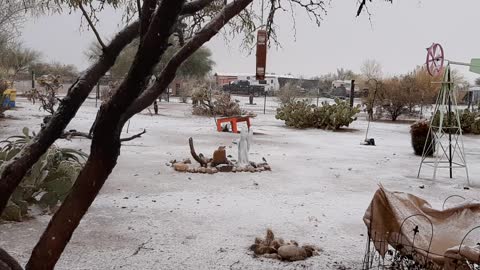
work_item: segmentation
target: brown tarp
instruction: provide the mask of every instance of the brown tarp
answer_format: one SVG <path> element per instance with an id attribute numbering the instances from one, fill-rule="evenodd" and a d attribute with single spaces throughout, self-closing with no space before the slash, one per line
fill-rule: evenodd
<path id="1" fill-rule="evenodd" d="M 464 266 L 458 267 L 457 258 L 464 262 L 466 258 L 471 262 L 480 263 L 480 229 L 473 229 L 480 225 L 480 203 L 476 201 L 465 201 L 461 204 L 444 210 L 434 210 L 428 202 L 411 194 L 399 192 L 390 192 L 381 187 L 376 192 L 363 218 L 369 232 L 370 237 L 380 255 L 384 258 L 389 245 L 401 252 L 408 253 L 414 249 L 419 256 L 415 258 L 427 259 L 436 265 L 448 270 L 455 269 L 467 269 L 465 263 L 459 263 Z M 462 239 L 468 234 L 462 245 Z"/>

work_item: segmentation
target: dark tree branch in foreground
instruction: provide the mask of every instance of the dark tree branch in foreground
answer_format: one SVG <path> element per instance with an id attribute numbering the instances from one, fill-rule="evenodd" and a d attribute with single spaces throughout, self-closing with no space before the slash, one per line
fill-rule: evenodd
<path id="1" fill-rule="evenodd" d="M 80 10 L 81 10 L 83 15 L 87 21 L 90 27 L 94 33 L 103 51 L 107 48 L 106 47 L 99 34 L 88 14 L 81 3 L 79 5 Z"/>
<path id="2" fill-rule="evenodd" d="M 83 137 L 88 139 L 92 139 L 93 138 L 91 134 L 84 132 L 77 131 L 75 130 L 70 130 L 72 131 L 64 132 L 60 138 L 69 140 L 73 137 Z M 130 141 L 137 138 L 141 137 L 142 135 L 146 133 L 146 129 L 143 130 L 143 131 L 139 133 L 129 137 L 121 138 L 120 141 L 123 142 Z"/>
<path id="3" fill-rule="evenodd" d="M 190 151 L 191 154 L 194 159 L 195 160 L 199 163 L 200 163 L 202 167 L 207 167 L 207 162 L 199 156 L 198 155 L 195 150 L 193 142 L 193 138 L 190 137 L 189 139 L 189 143 Z"/>
<path id="4" fill-rule="evenodd" d="M 0 175 L 0 213 L 3 212 L 10 197 L 27 172 L 60 136 L 94 87 L 107 71 L 112 67 L 121 51 L 139 35 L 139 20 L 126 27 L 116 35 L 107 47 L 100 58 L 88 68 L 85 72 L 69 89 L 66 96 L 62 101 L 46 127 L 13 159 L 4 165 L 4 169 Z M 184 5 L 182 14 L 192 14 L 200 11 L 214 1 L 212 0 L 195 0 Z"/>
<path id="5" fill-rule="evenodd" d="M 127 76 L 116 90 L 111 98 L 100 107 L 97 118 L 97 122 L 94 129 L 90 153 L 88 160 L 76 180 L 67 197 L 52 218 L 33 251 L 26 269 L 53 269 L 75 230 L 115 166 L 120 152 L 120 138 L 121 128 L 119 124 L 121 116 L 143 89 L 146 83 L 146 79 L 151 76 L 153 69 L 167 48 L 168 40 L 173 27 L 177 20 L 182 8 L 184 1 L 178 0 L 162 0 L 154 14 L 145 36 L 140 41 L 139 48 Z"/>
<path id="6" fill-rule="evenodd" d="M 114 37 L 103 54 L 69 89 L 67 94 L 43 130 L 13 159 L 5 165 L 0 176 L 0 214 L 4 210 L 11 195 L 19 184 L 27 172 L 49 148 L 62 134 L 65 129 L 93 88 L 104 74 L 113 66 L 117 57 L 124 48 L 133 41 L 138 34 L 138 22 L 135 22 L 125 28 Z"/>
<path id="7" fill-rule="evenodd" d="M 197 50 L 214 36 L 235 16 L 248 6 L 253 0 L 237 0 L 230 3 L 223 8 L 221 12 L 207 24 L 176 53 L 170 60 L 157 78 L 156 82 L 149 88 L 142 93 L 131 105 L 123 116 L 122 123 L 123 124 L 131 117 L 135 114 L 140 112 L 152 104 L 157 97 L 161 95 L 168 85 L 172 82 L 175 77 L 177 70 L 183 62 Z"/>
<path id="8" fill-rule="evenodd" d="M 17 261 L 4 250 L 1 247 L 0 249 L 0 269 L 3 270 L 23 270 L 22 268 Z"/>
<path id="9" fill-rule="evenodd" d="M 359 4 L 359 7 L 358 7 L 356 16 L 358 17 L 362 12 L 363 10 L 367 8 L 366 4 L 367 0 L 362 0 L 358 0 Z M 391 3 L 394 1 L 392 0 L 383 0 Z M 368 0 L 370 2 L 372 2 L 372 0 Z"/>

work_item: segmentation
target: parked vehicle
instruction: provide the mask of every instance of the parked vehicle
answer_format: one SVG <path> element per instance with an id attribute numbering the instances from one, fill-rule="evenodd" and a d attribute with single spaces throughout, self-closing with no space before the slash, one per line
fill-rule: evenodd
<path id="1" fill-rule="evenodd" d="M 244 95 L 248 95 L 252 94 L 257 97 L 265 94 L 265 86 L 261 85 L 252 85 L 249 81 L 245 80 L 235 80 L 237 81 L 233 81 L 228 84 L 223 86 L 223 91 L 233 94 Z"/>

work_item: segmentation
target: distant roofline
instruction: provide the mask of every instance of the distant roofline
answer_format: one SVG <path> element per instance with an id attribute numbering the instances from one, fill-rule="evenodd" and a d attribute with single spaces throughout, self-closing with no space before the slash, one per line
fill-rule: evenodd
<path id="1" fill-rule="evenodd" d="M 237 76 L 235 77 L 242 76 L 249 76 L 253 77 L 256 75 L 252 73 L 242 73 L 224 72 L 216 72 L 215 71 L 214 76 L 220 75 L 221 76 Z M 267 77 L 282 78 L 301 79 L 301 78 L 291 75 L 290 75 L 267 73 L 265 76 Z M 309 80 L 308 78 L 307 80 Z"/>

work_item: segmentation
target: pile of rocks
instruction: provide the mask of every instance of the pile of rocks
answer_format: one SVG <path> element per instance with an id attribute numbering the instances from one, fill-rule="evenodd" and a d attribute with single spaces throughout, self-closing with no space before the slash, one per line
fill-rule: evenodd
<path id="1" fill-rule="evenodd" d="M 260 163 L 251 162 L 247 165 L 238 165 L 232 161 L 228 160 L 224 147 L 220 147 L 213 153 L 213 158 L 209 159 L 204 159 L 206 164 L 202 165 L 193 165 L 190 159 L 185 159 L 181 161 L 171 160 L 168 165 L 172 167 L 178 172 L 199 173 L 214 174 L 220 172 L 250 172 L 252 173 L 266 171 L 270 171 L 271 169 L 270 165 L 266 162 Z"/>
<path id="2" fill-rule="evenodd" d="M 255 238 L 255 243 L 249 247 L 251 251 L 253 251 L 255 256 L 262 256 L 260 257 L 275 259 L 287 261 L 295 261 L 304 260 L 312 256 L 319 255 L 321 249 L 315 246 L 311 245 L 306 245 L 300 246 L 295 240 L 285 241 L 281 238 L 275 238 L 275 237 L 271 229 L 267 229 L 267 233 L 265 239 L 259 237 Z"/>

